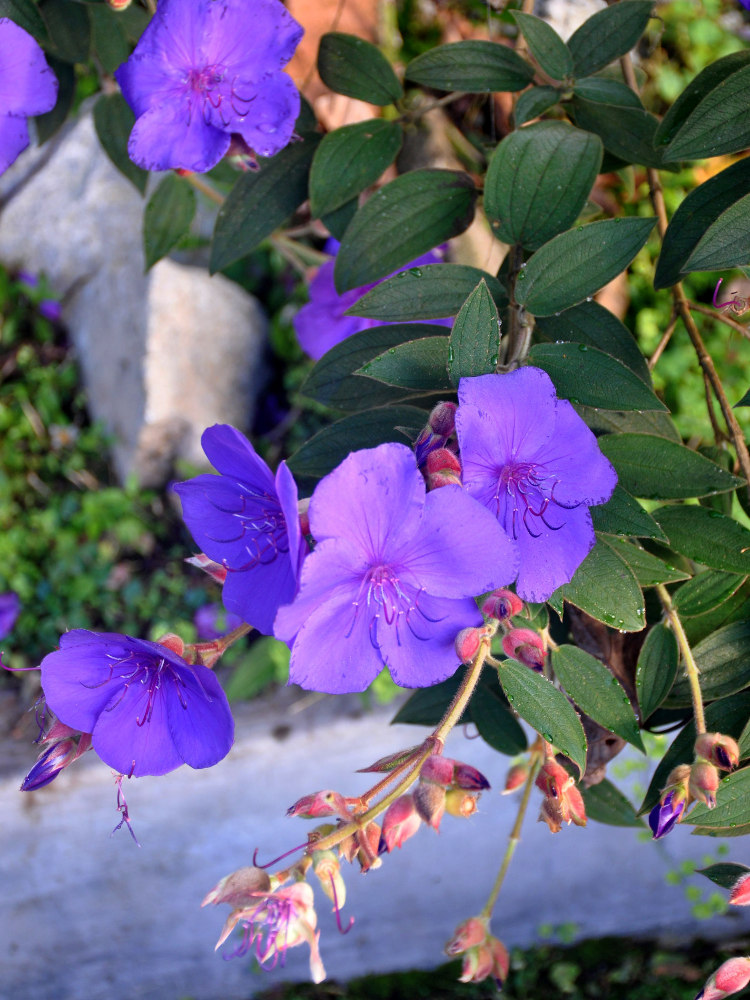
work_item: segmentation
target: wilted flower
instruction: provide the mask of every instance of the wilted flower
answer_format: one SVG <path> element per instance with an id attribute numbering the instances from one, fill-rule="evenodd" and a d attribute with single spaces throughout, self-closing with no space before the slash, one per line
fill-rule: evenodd
<path id="1" fill-rule="evenodd" d="M 301 103 L 294 83 L 282 68 L 291 58 L 304 31 L 278 0 L 162 0 L 129 60 L 114 73 L 125 98 L 137 118 L 128 145 L 130 158 L 150 171 L 177 168 L 198 172 L 210 171 L 228 151 L 233 134 L 239 135 L 249 148 L 264 156 L 272 156 L 289 143 Z"/>
<path id="2" fill-rule="evenodd" d="M 539 821 L 545 821 L 553 833 L 560 832 L 563 823 L 585 826 L 587 822 L 584 801 L 572 775 L 553 758 L 547 758 L 535 780 L 535 784 L 545 794 L 540 811 Z"/>
<path id="3" fill-rule="evenodd" d="M 94 750 L 105 763 L 122 774 L 137 776 L 164 774 L 186 763 L 195 769 L 214 765 L 227 754 L 233 742 L 234 724 L 226 697 L 213 673 L 204 666 L 188 664 L 171 649 L 158 643 L 113 633 L 96 633 L 81 629 L 62 634 L 59 650 L 47 655 L 41 663 L 41 682 L 47 704 L 62 723 L 84 734 L 90 733 Z"/>
<path id="4" fill-rule="evenodd" d="M 738 992 L 750 983 L 750 957 L 736 957 L 726 961 L 710 976 L 703 988 L 696 996 L 695 1000 L 720 1000 Z"/>
<path id="5" fill-rule="evenodd" d="M 460 924 L 453 937 L 445 946 L 445 953 L 450 956 L 463 955 L 462 974 L 458 980 L 462 982 L 479 982 L 491 977 L 496 980 L 497 987 L 501 989 L 509 970 L 509 957 L 505 946 L 496 938 L 490 935 L 487 918 L 481 917 L 472 917 Z"/>
<path id="6" fill-rule="evenodd" d="M 298 571 L 306 550 L 299 526 L 296 485 L 285 463 L 281 462 L 275 477 L 244 436 L 228 425 L 216 425 L 203 432 L 202 443 L 205 453 L 220 475 L 204 474 L 174 486 L 182 501 L 184 521 L 203 553 L 228 569 L 222 595 L 224 607 L 264 634 L 270 634 L 277 609 L 294 598 Z"/>
<path id="7" fill-rule="evenodd" d="M 9 18 L 0 18 L 0 50 L 3 54 L 0 75 L 0 173 L 6 170 L 30 143 L 27 118 L 49 112 L 57 101 L 58 81 L 46 61 L 44 52 L 31 35 Z"/>
<path id="8" fill-rule="evenodd" d="M 427 687 L 453 674 L 458 665 L 453 639 L 462 628 L 483 623 L 472 596 L 494 588 L 513 576 L 516 565 L 513 545 L 491 516 L 459 487 L 446 487 L 427 494 L 411 450 L 401 444 L 389 443 L 351 454 L 315 488 L 309 510 L 311 531 L 318 544 L 303 565 L 300 592 L 292 604 L 280 609 L 275 624 L 275 636 L 293 644 L 289 680 L 311 690 L 338 693 L 364 690 L 386 665 L 397 683 L 406 687 Z"/>
<path id="9" fill-rule="evenodd" d="M 608 501 L 617 482 L 616 473 L 599 448 L 595 437 L 567 400 L 557 399 L 551 378 L 541 369 L 527 367 L 505 374 L 493 374 L 461 379 L 456 421 L 465 488 L 496 516 L 499 522 L 519 546 L 520 564 L 516 589 L 522 600 L 544 601 L 560 586 L 569 581 L 596 541 L 588 507 Z"/>
<path id="10" fill-rule="evenodd" d="M 6 638 L 11 632 L 21 609 L 21 605 L 19 597 L 15 592 L 8 592 L 0 595 L 0 640 Z"/>

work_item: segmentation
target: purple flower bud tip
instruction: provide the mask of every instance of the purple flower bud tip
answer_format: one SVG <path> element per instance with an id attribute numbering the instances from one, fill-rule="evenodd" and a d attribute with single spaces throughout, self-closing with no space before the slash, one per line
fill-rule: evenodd
<path id="1" fill-rule="evenodd" d="M 18 596 L 15 592 L 8 592 L 0 595 L 0 640 L 6 638 L 12 630 L 21 608 L 20 600 Z"/>
<path id="2" fill-rule="evenodd" d="M 38 308 L 40 315 L 54 323 L 60 322 L 62 315 L 62 309 L 60 303 L 53 299 L 45 299 L 39 302 Z"/>
<path id="3" fill-rule="evenodd" d="M 648 821 L 653 835 L 653 839 L 659 839 L 669 833 L 680 819 L 686 806 L 685 798 L 678 798 L 675 803 L 675 790 L 673 789 L 665 796 L 664 800 L 656 805 L 650 812 Z"/>

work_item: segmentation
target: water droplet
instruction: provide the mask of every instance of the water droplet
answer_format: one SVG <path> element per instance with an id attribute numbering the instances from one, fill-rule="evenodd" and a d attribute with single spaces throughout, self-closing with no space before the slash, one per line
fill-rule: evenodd
<path id="1" fill-rule="evenodd" d="M 257 125 L 259 131 L 265 134 L 273 134 L 277 131 L 277 127 L 266 122 L 262 122 Z"/>
<path id="2" fill-rule="evenodd" d="M 591 296 L 587 296 L 586 298 L 586 302 L 591 302 L 593 301 L 593 297 Z"/>
<path id="3" fill-rule="evenodd" d="M 583 231 L 584 226 L 580 225 L 577 227 L 577 231 Z"/>
<path id="4" fill-rule="evenodd" d="M 579 344 L 578 347 L 579 351 L 584 352 L 588 351 L 588 346 L 584 344 Z"/>
<path id="5" fill-rule="evenodd" d="M 520 273 L 519 271 L 518 278 L 520 280 L 525 280 L 526 276 L 525 272 L 521 271 Z"/>
<path id="6" fill-rule="evenodd" d="M 620 217 L 616 217 L 614 220 L 615 224 L 618 224 L 620 221 Z"/>
<path id="7" fill-rule="evenodd" d="M 560 312 L 558 311 L 553 314 L 557 317 L 561 316 L 560 315 Z M 564 341 L 557 341 L 558 343 L 562 343 Z"/>
<path id="8" fill-rule="evenodd" d="M 515 699 L 513 695 L 512 694 L 508 694 L 507 697 L 509 703 L 514 703 Z"/>
<path id="9" fill-rule="evenodd" d="M 709 512 L 709 517 L 713 518 L 715 519 L 720 518 L 723 516 L 719 511 L 711 510 Z"/>
<path id="10" fill-rule="evenodd" d="M 732 822 L 728 825 L 730 825 L 730 828 L 734 828 L 737 826 L 736 822 Z"/>
<path id="11" fill-rule="evenodd" d="M 390 348 L 388 352 L 389 354 L 394 355 L 396 354 L 396 348 Z"/>
<path id="12" fill-rule="evenodd" d="M 400 278 L 403 278 L 408 276 L 408 271 L 400 271 L 397 276 Z"/>
<path id="13" fill-rule="evenodd" d="M 455 358 L 455 354 L 453 346 L 451 346 L 453 345 L 449 346 L 448 356 L 448 360 L 449 364 L 453 363 Z"/>
<path id="14" fill-rule="evenodd" d="M 498 361 L 498 357 L 497 355 L 493 355 L 490 359 L 490 364 L 494 367 L 497 365 Z"/>
<path id="15" fill-rule="evenodd" d="M 543 732 L 542 734 L 544 739 L 548 742 L 552 742 L 552 734 L 548 732 Z"/>
<path id="16" fill-rule="evenodd" d="M 411 274 L 416 277 L 421 277 L 422 273 L 421 269 L 417 267 L 418 268 L 414 268 L 410 269 L 410 274 Z"/>

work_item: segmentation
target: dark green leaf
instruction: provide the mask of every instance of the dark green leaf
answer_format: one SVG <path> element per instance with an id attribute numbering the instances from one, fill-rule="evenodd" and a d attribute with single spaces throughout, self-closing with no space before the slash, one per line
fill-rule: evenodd
<path id="1" fill-rule="evenodd" d="M 402 130 L 398 122 L 381 119 L 373 119 L 345 126 L 328 133 L 321 141 L 315 153 L 310 172 L 310 188 L 311 210 L 313 217 L 318 218 L 344 205 L 377 180 L 383 172 L 394 160 L 402 144 Z"/>
<path id="2" fill-rule="evenodd" d="M 583 209 L 601 165 L 602 147 L 597 138 L 589 133 L 563 123 L 550 121 L 536 123 L 510 133 L 496 148 L 490 161 L 484 188 L 484 210 L 497 237 L 508 244 L 518 243 L 529 249 L 536 249 L 572 224 Z"/>
<path id="3" fill-rule="evenodd" d="M 481 281 L 468 297 L 457 316 L 449 339 L 448 370 L 451 383 L 456 387 L 461 377 L 475 376 L 494 372 L 497 364 L 500 342 L 500 330 L 498 312 L 485 281 Z"/>
<path id="4" fill-rule="evenodd" d="M 147 270 L 166 255 L 189 230 L 196 210 L 196 199 L 194 190 L 186 181 L 175 174 L 168 174 L 159 184 L 150 198 L 145 209 L 143 229 L 145 260 Z"/>
<path id="5" fill-rule="evenodd" d="M 397 324 L 366 329 L 349 337 L 328 351 L 317 363 L 301 387 L 302 394 L 324 404 L 341 409 L 355 411 L 403 399 L 406 394 L 403 389 L 382 384 L 371 378 L 355 375 L 362 365 L 388 349 L 416 337 L 445 336 L 445 327 L 425 324 Z"/>
<path id="6" fill-rule="evenodd" d="M 510 48 L 495 42 L 472 40 L 441 45 L 418 56 L 406 66 L 405 78 L 423 86 L 446 91 L 455 90 L 476 93 L 484 93 L 522 90 L 532 81 L 534 74 L 533 68 Z"/>
<path id="7" fill-rule="evenodd" d="M 699 801 L 683 822 L 688 824 L 708 828 L 731 828 L 750 825 L 750 767 L 746 767 L 724 777 L 721 782 L 717 791 L 715 808 L 710 809 Z"/>
<path id="8" fill-rule="evenodd" d="M 449 338 L 445 336 L 436 336 L 408 341 L 391 348 L 362 365 L 357 373 L 393 385 L 419 392 L 451 390 L 452 386 L 447 371 L 449 352 Z"/>
<path id="9" fill-rule="evenodd" d="M 703 614 L 717 607 L 736 592 L 746 579 L 743 575 L 722 572 L 715 570 L 704 570 L 677 590 L 673 597 L 675 607 L 681 617 L 691 617 Z"/>
<path id="10" fill-rule="evenodd" d="M 734 622 L 750 619 L 750 580 L 746 580 L 737 591 L 714 608 L 697 616 L 691 617 L 683 616 L 682 623 L 691 646 L 695 645 L 710 635 L 718 629 Z"/>
<path id="11" fill-rule="evenodd" d="M 90 7 L 89 14 L 91 22 L 93 47 L 105 71 L 111 74 L 123 63 L 127 60 L 130 54 L 130 47 L 123 28 L 119 13 L 115 11 L 106 4 Z"/>
<path id="12" fill-rule="evenodd" d="M 388 61 L 373 44 L 353 35 L 336 32 L 323 34 L 320 43 L 317 66 L 321 79 L 331 90 L 376 105 L 385 106 L 403 97 L 403 89 Z"/>
<path id="13" fill-rule="evenodd" d="M 358 208 L 358 197 L 351 200 L 332 212 L 324 215 L 321 220 L 333 237 L 340 241 L 342 240 L 347 227 L 352 220 Z"/>
<path id="14" fill-rule="evenodd" d="M 381 282 L 347 310 L 347 314 L 379 319 L 385 321 L 403 322 L 415 319 L 436 319 L 457 315 L 462 305 L 480 281 L 484 281 L 497 305 L 501 307 L 508 304 L 507 294 L 497 279 L 478 268 L 454 264 L 434 264 L 407 269 Z"/>
<path id="15" fill-rule="evenodd" d="M 598 303 L 585 301 L 556 315 L 539 317 L 535 324 L 535 333 L 540 339 L 550 342 L 573 342 L 595 347 L 625 364 L 644 382 L 650 387 L 651 379 L 647 364 L 632 334 L 616 316 Z"/>
<path id="16" fill-rule="evenodd" d="M 671 141 L 703 99 L 738 70 L 747 66 L 750 61 L 750 50 L 741 50 L 716 60 L 699 73 L 677 99 L 665 115 L 657 131 L 656 142 L 661 145 L 665 145 Z"/>
<path id="17" fill-rule="evenodd" d="M 260 171 L 243 174 L 231 190 L 217 217 L 213 237 L 210 266 L 211 274 L 220 271 L 249 253 L 291 215 L 307 196 L 308 172 L 318 140 L 310 136 L 302 141 L 290 144 L 272 158 L 259 159 Z"/>
<path id="18" fill-rule="evenodd" d="M 611 499 L 605 504 L 598 505 L 591 508 L 592 521 L 596 531 L 612 534 L 654 539 L 666 542 L 667 538 L 654 520 L 641 506 L 637 501 L 618 484 Z"/>
<path id="19" fill-rule="evenodd" d="M 750 406 L 750 389 L 748 389 L 743 396 L 733 407 L 746 406 Z"/>
<path id="20" fill-rule="evenodd" d="M 522 728 L 509 709 L 508 705 L 491 691 L 487 686 L 480 684 L 471 701 L 468 712 L 483 740 L 494 749 L 503 754 L 514 755 L 523 752 L 527 746 L 526 736 Z"/>
<path id="21" fill-rule="evenodd" d="M 704 699 L 708 701 L 723 698 L 736 693 L 750 684 L 750 622 L 744 621 L 728 625 L 709 636 L 694 647 L 693 654 L 700 673 L 700 685 Z M 691 693 L 687 677 L 683 674 L 677 679 L 665 704 L 671 706 L 691 705 Z"/>
<path id="22" fill-rule="evenodd" d="M 634 163 L 657 167 L 661 165 L 661 152 L 654 149 L 654 139 L 659 120 L 642 108 L 617 106 L 588 100 L 576 95 L 572 102 L 573 115 L 578 126 L 599 136 L 606 150 L 626 163 Z"/>
<path id="23" fill-rule="evenodd" d="M 402 175 L 380 189 L 361 207 L 348 227 L 336 259 L 334 275 L 337 290 L 341 293 L 382 278 L 468 228 L 473 220 L 476 191 L 472 179 L 463 172 L 435 169 L 421 169 Z"/>
<path id="24" fill-rule="evenodd" d="M 704 507 L 692 506 L 664 506 L 653 512 L 654 517 L 669 539 L 670 548 L 708 567 L 745 575 L 750 574 L 750 531 L 731 518 Z"/>
<path id="25" fill-rule="evenodd" d="M 726 862 L 722 862 L 711 865 L 704 869 L 696 869 L 696 874 L 701 874 L 719 886 L 726 889 L 733 889 L 738 879 L 750 872 L 750 868 L 737 863 Z"/>
<path id="26" fill-rule="evenodd" d="M 689 194 L 679 206 L 668 226 L 657 265 L 654 286 L 659 289 L 675 284 L 680 280 L 684 264 L 710 226 L 719 219 L 724 211 L 750 193 L 750 158 L 744 158 L 703 183 Z"/>
<path id="27" fill-rule="evenodd" d="M 559 601 L 566 600 L 598 620 L 624 631 L 640 631 L 645 624 L 643 595 L 633 572 L 624 560 L 607 545 L 598 543 L 593 548 L 576 572 L 571 582 L 558 589 L 553 596 Z"/>
<path id="28" fill-rule="evenodd" d="M 551 653 L 553 670 L 567 693 L 580 709 L 605 728 L 645 752 L 639 730 L 638 723 L 629 699 L 621 685 L 603 663 L 583 650 L 571 645 L 561 645 Z"/>
<path id="29" fill-rule="evenodd" d="M 517 301 L 535 315 L 548 316 L 577 304 L 597 291 L 626 268 L 646 241 L 655 223 L 655 219 L 630 217 L 596 222 L 562 233 L 551 240 L 534 253 L 524 270 L 520 272 L 516 292 Z"/>
<path id="30" fill-rule="evenodd" d="M 441 721 L 457 692 L 466 672 L 466 668 L 462 666 L 452 677 L 436 685 L 418 690 L 403 704 L 392 720 L 392 724 L 412 724 L 433 727 L 437 726 Z M 459 724 L 468 723 L 472 719 L 465 711 Z"/>
<path id="31" fill-rule="evenodd" d="M 73 65 L 49 55 L 47 61 L 58 80 L 58 92 L 55 106 L 48 112 L 34 118 L 37 135 L 40 144 L 45 142 L 54 135 L 67 119 L 74 102 L 76 86 L 75 70 Z"/>
<path id="32" fill-rule="evenodd" d="M 549 86 L 535 86 L 519 95 L 513 114 L 515 127 L 518 128 L 526 122 L 538 117 L 557 104 L 560 98 L 560 93 L 556 88 Z"/>
<path id="33" fill-rule="evenodd" d="M 36 3 L 31 0 L 0 0 L 0 17 L 7 17 L 28 32 L 39 42 L 43 44 L 49 40 L 46 26 Z"/>
<path id="34" fill-rule="evenodd" d="M 94 107 L 93 115 L 96 132 L 103 148 L 114 164 L 134 185 L 141 194 L 145 193 L 148 177 L 148 172 L 140 168 L 130 160 L 128 153 L 128 141 L 131 130 L 135 122 L 135 116 L 120 93 L 100 96 Z"/>
<path id="35" fill-rule="evenodd" d="M 538 17 L 518 11 L 513 11 L 512 15 L 526 41 L 531 54 L 545 73 L 554 80 L 561 80 L 573 74 L 573 58 L 567 46 L 554 29 L 545 21 Z"/>
<path id="36" fill-rule="evenodd" d="M 651 15 L 652 0 L 623 0 L 615 5 L 597 12 L 580 26 L 568 40 L 568 46 L 573 56 L 576 76 L 588 76 L 629 52 L 641 36 Z"/>
<path id="37" fill-rule="evenodd" d="M 586 771 L 586 739 L 579 718 L 567 698 L 544 677 L 516 661 L 506 659 L 498 669 L 499 680 L 512 708 L 539 733 L 577 766 L 581 776 Z"/>
<path id="38" fill-rule="evenodd" d="M 50 52 L 62 60 L 72 63 L 84 63 L 88 61 L 91 41 L 91 27 L 88 8 L 84 4 L 72 3 L 68 0 L 41 0 L 39 8 L 48 31 Z"/>
<path id="39" fill-rule="evenodd" d="M 573 88 L 574 95 L 590 102 L 597 102 L 612 106 L 618 106 L 618 114 L 621 107 L 629 107 L 644 110 L 640 99 L 636 93 L 622 81 L 599 76 L 594 76 L 577 80 Z"/>
<path id="40" fill-rule="evenodd" d="M 673 633 L 663 623 L 658 623 L 649 632 L 639 654 L 636 672 L 636 689 L 641 712 L 642 720 L 647 720 L 666 698 L 674 682 L 678 666 L 678 647 Z"/>
<path id="41" fill-rule="evenodd" d="M 591 407 L 606 408 L 616 405 L 618 410 L 667 410 L 664 405 L 647 385 L 629 368 L 608 354 L 585 344 L 566 343 L 556 344 L 538 344 L 532 347 L 528 356 L 529 363 L 546 371 L 554 382 L 558 396 Z"/>
<path id="42" fill-rule="evenodd" d="M 638 433 L 658 436 L 680 443 L 681 438 L 669 414 L 661 411 L 626 411 L 604 410 L 576 405 L 575 409 L 593 431 L 598 434 L 617 433 Z"/>
<path id="43" fill-rule="evenodd" d="M 672 583 L 687 579 L 689 574 L 667 564 L 660 559 L 636 545 L 614 536 L 600 536 L 600 541 L 615 551 L 627 564 L 631 569 L 641 587 L 648 587 L 660 583 Z"/>
<path id="44" fill-rule="evenodd" d="M 635 496 L 650 499 L 673 499 L 701 497 L 734 489 L 740 481 L 718 465 L 689 448 L 655 435 L 641 434 L 615 434 L 602 437 L 599 441 L 600 448 L 616 468 L 621 485 Z"/>
<path id="45" fill-rule="evenodd" d="M 593 821 L 609 825 L 624 827 L 643 827 L 645 823 L 636 816 L 634 807 L 630 802 L 607 778 L 589 788 L 581 787 L 587 818 Z"/>
<path id="46" fill-rule="evenodd" d="M 746 113 L 750 97 L 750 66 L 746 65 L 718 83 L 691 111 L 673 139 L 665 149 L 663 156 L 665 162 L 716 156 L 746 149 L 750 144 L 750 118 Z"/>
<path id="47" fill-rule="evenodd" d="M 750 194 L 749 192 L 725 210 L 709 227 L 682 268 L 682 273 L 728 269 L 745 265 L 750 263 Z"/>

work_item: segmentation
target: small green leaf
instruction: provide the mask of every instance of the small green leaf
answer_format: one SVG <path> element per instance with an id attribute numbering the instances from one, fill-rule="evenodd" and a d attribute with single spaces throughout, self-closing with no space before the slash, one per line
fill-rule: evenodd
<path id="1" fill-rule="evenodd" d="M 694 647 L 693 654 L 700 672 L 702 693 L 705 700 L 710 701 L 726 697 L 740 691 L 750 684 L 750 622 L 734 622 L 718 630 Z M 683 673 L 673 686 L 666 702 L 668 706 L 691 705 L 691 691 L 687 678 Z"/>
<path id="2" fill-rule="evenodd" d="M 727 776 L 721 781 L 716 797 L 716 805 L 712 810 L 699 801 L 683 822 L 688 824 L 708 828 L 731 828 L 750 825 L 750 766 L 738 770 Z"/>
<path id="3" fill-rule="evenodd" d="M 661 164 L 662 156 L 660 151 L 654 148 L 654 140 L 659 120 L 642 108 L 617 105 L 584 99 L 576 94 L 572 102 L 572 112 L 578 127 L 599 136 L 606 150 L 626 163 L 635 163 L 658 168 Z"/>
<path id="4" fill-rule="evenodd" d="M 573 58 L 567 46 L 554 29 L 544 20 L 536 16 L 518 11 L 510 12 L 528 45 L 529 51 L 544 72 L 553 79 L 561 80 L 573 74 Z"/>
<path id="5" fill-rule="evenodd" d="M 653 392 L 637 375 L 615 358 L 585 344 L 563 343 L 559 344 L 538 344 L 532 347 L 528 356 L 529 363 L 546 371 L 554 383 L 558 396 L 577 403 L 593 407 L 607 408 L 616 402 L 617 410 L 667 410 L 664 405 Z"/>
<path id="6" fill-rule="evenodd" d="M 611 498 L 606 504 L 596 505 L 590 509 L 595 530 L 604 533 L 654 539 L 667 542 L 666 536 L 654 520 L 624 488 L 618 484 Z"/>
<path id="7" fill-rule="evenodd" d="M 334 275 L 337 291 L 342 293 L 380 279 L 468 228 L 473 220 L 477 192 L 471 179 L 466 173 L 437 169 L 420 169 L 400 176 L 377 191 L 358 211 L 345 233 L 336 260 Z"/>
<path id="8" fill-rule="evenodd" d="M 559 234 L 536 251 L 520 274 L 516 289 L 517 301 L 535 315 L 548 316 L 577 304 L 596 292 L 625 269 L 645 243 L 655 223 L 655 219 L 628 217 L 596 222 Z"/>
<path id="9" fill-rule="evenodd" d="M 362 365 L 357 373 L 393 385 L 419 392 L 435 391 L 452 388 L 447 369 L 449 354 L 449 338 L 444 335 L 408 341 L 392 348 Z"/>
<path id="10" fill-rule="evenodd" d="M 49 38 L 46 26 L 36 3 L 31 0 L 0 0 L 0 17 L 8 18 L 32 35 L 41 44 L 48 42 Z"/>
<path id="11" fill-rule="evenodd" d="M 586 771 L 586 739 L 579 718 L 567 698 L 544 677 L 516 661 L 506 659 L 498 669 L 499 680 L 512 708 L 541 735 L 576 765 L 581 776 Z"/>
<path id="12" fill-rule="evenodd" d="M 711 865 L 703 869 L 696 869 L 696 874 L 701 874 L 720 887 L 732 890 L 739 879 L 750 872 L 750 868 L 738 863 L 726 862 L 719 862 Z"/>
<path id="13" fill-rule="evenodd" d="M 446 91 L 456 90 L 474 93 L 485 93 L 523 90 L 533 79 L 535 70 L 509 47 L 491 41 L 471 40 L 440 45 L 418 56 L 406 66 L 405 78 L 423 86 Z"/>
<path id="14" fill-rule="evenodd" d="M 225 692 L 229 701 L 232 702 L 255 697 L 271 684 L 278 681 L 281 677 L 288 676 L 290 651 L 286 644 L 268 636 L 259 639 L 244 653 L 239 665 L 234 672 L 225 688 Z"/>
<path id="15" fill-rule="evenodd" d="M 643 827 L 645 823 L 636 816 L 634 808 L 630 801 L 606 778 L 600 782 L 587 788 L 581 787 L 587 818 L 593 821 L 609 825 L 624 827 Z"/>
<path id="16" fill-rule="evenodd" d="M 342 240 L 346 229 L 352 220 L 358 208 L 358 198 L 356 197 L 335 210 L 322 216 L 321 220 L 333 237 L 340 241 Z"/>
<path id="17" fill-rule="evenodd" d="M 682 581 L 688 578 L 689 574 L 666 564 L 660 559 L 636 545 L 613 536 L 599 536 L 599 540 L 610 547 L 623 559 L 633 572 L 640 586 L 647 587 L 660 583 L 670 583 Z"/>
<path id="18" fill-rule="evenodd" d="M 106 73 L 113 73 L 123 63 L 127 60 L 130 54 L 130 47 L 123 28 L 119 13 L 104 3 L 99 5 L 89 7 L 89 15 L 91 22 L 93 47 Z"/>
<path id="19" fill-rule="evenodd" d="M 94 105 L 93 116 L 96 132 L 103 148 L 114 164 L 137 189 L 141 194 L 145 193 L 149 173 L 133 163 L 128 154 L 128 139 L 135 121 L 134 114 L 121 94 L 117 93 L 101 96 Z"/>
<path id="20" fill-rule="evenodd" d="M 674 605 L 681 617 L 694 617 L 705 613 L 721 605 L 741 587 L 747 577 L 742 575 L 712 570 L 704 570 L 677 590 L 673 597 Z"/>
<path id="21" fill-rule="evenodd" d="M 636 93 L 622 81 L 599 76 L 586 77 L 576 81 L 573 90 L 575 95 L 587 101 L 622 107 L 629 107 L 644 110 L 640 99 Z"/>
<path id="22" fill-rule="evenodd" d="M 465 301 L 480 281 L 484 281 L 496 305 L 502 307 L 508 304 L 507 293 L 497 279 L 478 268 L 465 265 L 449 264 L 432 264 L 407 269 L 381 282 L 347 310 L 346 314 L 379 319 L 383 321 L 404 322 L 416 319 L 436 319 L 457 315 Z"/>
<path id="23" fill-rule="evenodd" d="M 677 643 L 673 633 L 663 623 L 657 623 L 649 632 L 639 654 L 636 671 L 636 688 L 642 719 L 644 723 L 664 701 L 673 685 L 678 666 L 678 652 Z"/>
<path id="24" fill-rule="evenodd" d="M 402 129 L 398 122 L 381 119 L 372 119 L 336 129 L 324 136 L 315 153 L 310 172 L 310 188 L 311 210 L 313 217 L 318 218 L 341 207 L 378 179 L 383 172 L 394 160 L 402 144 Z"/>
<path id="25" fill-rule="evenodd" d="M 634 573 L 623 559 L 606 544 L 596 544 L 576 572 L 571 581 L 560 588 L 552 596 L 559 601 L 564 599 L 601 622 L 624 631 L 639 631 L 646 625 L 643 596 Z"/>
<path id="26" fill-rule="evenodd" d="M 710 90 L 690 112 L 662 155 L 665 162 L 716 156 L 746 149 L 750 144 L 750 121 L 745 113 L 750 99 L 750 66 L 746 65 L 731 73 Z"/>
<path id="27" fill-rule="evenodd" d="M 602 163 L 602 142 L 588 132 L 560 122 L 547 121 L 530 125 L 512 132 L 499 143 L 491 158 L 486 177 L 484 193 L 484 209 L 496 236 L 508 244 L 518 243 L 529 249 L 536 249 L 572 224 L 583 209 Z"/>
<path id="28" fill-rule="evenodd" d="M 72 63 L 84 63 L 88 61 L 91 42 L 91 26 L 87 5 L 72 2 L 68 0 L 40 0 L 39 9 L 46 25 L 49 37 L 49 49 L 51 53 L 64 61 Z"/>
<path id="29" fill-rule="evenodd" d="M 738 402 L 734 404 L 734 408 L 742 406 L 750 406 L 750 389 L 748 389 L 743 396 Z"/>
<path id="30" fill-rule="evenodd" d="M 500 342 L 500 326 L 497 308 L 491 296 L 485 281 L 481 281 L 468 297 L 457 316 L 450 336 L 448 358 L 448 370 L 451 383 L 456 387 L 461 377 L 475 376 L 494 372 L 497 364 Z"/>
<path id="31" fill-rule="evenodd" d="M 682 273 L 728 269 L 750 264 L 750 194 L 749 192 L 720 214 L 703 235 L 682 269 Z"/>
<path id="32" fill-rule="evenodd" d="M 513 114 L 514 123 L 516 128 L 520 128 L 525 123 L 540 116 L 545 112 L 555 106 L 560 99 L 560 93 L 557 88 L 549 86 L 535 86 L 519 95 Z"/>
<path id="33" fill-rule="evenodd" d="M 600 10 L 583 23 L 570 38 L 567 43 L 573 57 L 576 76 L 588 76 L 629 52 L 635 45 L 641 36 L 651 15 L 653 0 L 622 0 L 617 5 Z"/>
<path id="34" fill-rule="evenodd" d="M 664 506 L 653 512 L 654 518 L 666 534 L 672 549 L 708 567 L 745 575 L 750 574 L 750 531 L 731 518 L 707 507 L 692 506 Z"/>
<path id="35" fill-rule="evenodd" d="M 626 411 L 604 410 L 590 407 L 576 406 L 577 411 L 591 429 L 597 434 L 637 433 L 658 436 L 681 444 L 681 438 L 673 421 L 668 413 L 661 411 Z"/>
<path id="36" fill-rule="evenodd" d="M 528 747 L 524 731 L 509 709 L 508 705 L 491 691 L 486 685 L 480 684 L 471 700 L 468 712 L 483 740 L 494 749 L 503 754 L 514 755 L 522 752 Z"/>
<path id="37" fill-rule="evenodd" d="M 145 209 L 143 234 L 146 265 L 146 271 L 166 255 L 189 230 L 196 210 L 196 200 L 194 191 L 187 182 L 175 174 L 169 174 L 160 183 L 150 198 Z"/>
<path id="38" fill-rule="evenodd" d="M 647 499 L 675 499 L 701 497 L 734 489 L 741 481 L 718 465 L 689 448 L 655 435 L 641 434 L 612 434 L 599 439 L 600 448 L 616 468 L 621 485 L 633 495 Z"/>
<path id="39" fill-rule="evenodd" d="M 353 35 L 331 31 L 321 37 L 317 65 L 321 79 L 332 91 L 383 107 L 403 97 L 403 89 L 390 64 L 378 49 L 371 43 Z"/>

